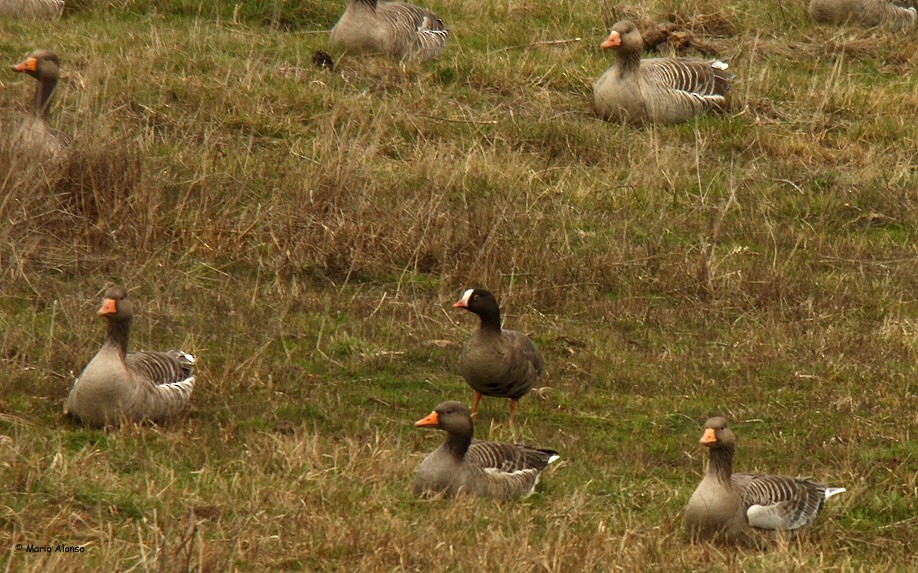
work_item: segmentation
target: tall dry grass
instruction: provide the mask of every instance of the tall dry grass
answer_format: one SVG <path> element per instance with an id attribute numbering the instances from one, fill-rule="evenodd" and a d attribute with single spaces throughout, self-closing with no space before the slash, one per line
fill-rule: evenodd
<path id="1" fill-rule="evenodd" d="M 625 6 L 571 2 L 432 4 L 455 32 L 444 58 L 426 65 L 405 65 L 377 58 L 340 58 L 332 73 L 310 64 L 343 3 L 73 2 L 57 26 L 2 21 L 0 55 L 11 63 L 39 45 L 57 49 L 65 65 L 51 124 L 73 136 L 74 146 L 59 168 L 0 145 L 0 542 L 9 570 L 222 570 L 773 571 L 906 571 L 918 565 L 909 550 L 915 523 L 915 458 L 916 212 L 914 36 L 812 26 L 801 6 L 772 3 L 648 2 Z M 410 426 L 442 399 L 469 397 L 455 367 L 458 347 L 474 326 L 473 317 L 448 308 L 462 288 L 481 284 L 498 291 L 506 324 L 532 333 L 548 362 L 547 388 L 524 398 L 520 428 L 507 428 L 503 403 L 485 400 L 478 435 L 555 447 L 563 457 L 528 501 L 501 505 L 475 500 L 416 500 L 407 488 L 412 468 L 442 437 Z M 640 130 L 599 121 L 590 112 L 589 84 L 611 61 L 595 47 L 608 25 L 623 16 L 647 26 L 667 20 L 729 60 L 738 77 L 728 113 L 684 125 Z M 813 476 L 850 490 L 827 504 L 825 518 L 799 539 L 779 539 L 764 553 L 687 545 L 679 515 L 703 468 L 696 437 L 706 416 L 730 416 L 739 438 L 738 468 Z M 102 287 L 124 282 L 138 305 L 132 344 L 147 348 L 182 347 L 199 354 L 199 380 L 188 417 L 165 426 L 99 432 L 80 429 L 59 415 L 63 396 L 102 338 L 93 314 Z M 25 109 L 33 85 L 10 73 L 0 91 L 5 126 Z M 23 553 L 14 543 L 64 543 L 86 547 L 81 555 Z"/>

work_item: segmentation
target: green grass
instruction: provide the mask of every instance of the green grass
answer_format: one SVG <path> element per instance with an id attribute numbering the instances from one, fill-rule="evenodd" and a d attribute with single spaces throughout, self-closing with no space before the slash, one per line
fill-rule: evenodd
<path id="1" fill-rule="evenodd" d="M 673 1 L 614 6 L 585 2 L 429 3 L 453 31 L 444 57 L 426 64 L 402 64 L 382 58 L 338 57 L 334 73 L 311 66 L 345 2 L 72 2 L 57 24 L 0 21 L 0 59 L 12 65 L 37 46 L 55 49 L 64 65 L 50 123 L 73 137 L 72 154 L 56 169 L 0 144 L 0 566 L 11 571 L 612 571 L 909 571 L 918 566 L 910 549 L 916 528 L 918 301 L 918 211 L 916 42 L 907 34 L 816 27 L 800 5 Z M 507 426 L 507 401 L 484 399 L 476 435 L 555 448 L 562 453 L 533 498 L 512 503 L 415 499 L 409 488 L 413 468 L 443 437 L 412 426 L 440 401 L 472 397 L 457 371 L 458 349 L 476 324 L 473 315 L 449 308 L 464 288 L 483 285 L 498 293 L 506 325 L 532 334 L 547 362 L 546 388 L 523 399 L 517 429 Z M 590 84 L 612 61 L 596 47 L 620 16 L 649 24 L 670 20 L 719 52 L 737 75 L 728 112 L 681 125 L 641 129 L 602 122 L 591 113 Z M 730 418 L 739 440 L 737 469 L 810 476 L 848 488 L 799 539 L 780 539 L 765 553 L 690 545 L 681 530 L 681 511 L 701 475 L 700 424 L 715 413 Z M 191 350 L 198 356 L 198 379 L 188 416 L 164 426 L 87 431 L 61 415 L 63 397 L 102 339 L 95 313 L 103 287 L 124 282 L 135 302 L 134 348 Z M 2 126 L 17 123 L 33 90 L 32 80 L 4 71 L 0 96 Z M 15 543 L 85 545 L 78 555 L 16 552 Z"/>

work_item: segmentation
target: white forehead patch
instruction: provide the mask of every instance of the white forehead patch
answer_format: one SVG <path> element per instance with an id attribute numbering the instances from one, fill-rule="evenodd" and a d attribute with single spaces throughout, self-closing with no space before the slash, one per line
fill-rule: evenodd
<path id="1" fill-rule="evenodd" d="M 469 289 L 467 290 L 466 290 L 461 299 L 461 301 L 467 304 L 468 304 L 469 301 L 474 291 L 474 289 Z"/>

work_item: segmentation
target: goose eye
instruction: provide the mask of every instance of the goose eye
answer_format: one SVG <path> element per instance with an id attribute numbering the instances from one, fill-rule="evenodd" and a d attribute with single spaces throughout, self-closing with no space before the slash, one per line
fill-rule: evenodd
<path id="1" fill-rule="evenodd" d="M 474 299 L 472 300 L 476 300 L 480 298 L 480 295 L 476 294 L 474 294 L 472 298 Z"/>

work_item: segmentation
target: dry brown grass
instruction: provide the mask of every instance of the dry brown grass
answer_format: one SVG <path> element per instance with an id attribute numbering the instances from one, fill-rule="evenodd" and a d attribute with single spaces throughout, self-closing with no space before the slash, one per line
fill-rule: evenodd
<path id="1" fill-rule="evenodd" d="M 3 59 L 13 61 L 36 46 L 54 47 L 64 58 L 64 75 L 51 124 L 73 136 L 75 146 L 59 168 L 0 145 L 0 544 L 8 570 L 306 571 L 907 571 L 914 568 L 915 460 L 918 257 L 915 240 L 917 197 L 915 35 L 814 27 L 800 5 L 648 2 L 622 7 L 584 3 L 477 2 L 433 5 L 456 32 L 444 58 L 420 67 L 374 58 L 339 58 L 334 72 L 311 66 L 341 3 L 198 3 L 78 2 L 55 27 L 0 21 Z M 468 397 L 454 365 L 457 349 L 475 323 L 449 307 L 462 288 L 480 284 L 498 291 L 507 325 L 532 333 L 548 362 L 547 388 L 524 399 L 520 428 L 507 428 L 503 402 L 485 400 L 478 435 L 555 447 L 563 453 L 532 499 L 516 503 L 413 499 L 407 486 L 413 467 L 442 437 L 410 426 L 442 399 Z M 639 130 L 600 121 L 590 114 L 589 83 L 611 63 L 595 46 L 618 17 L 676 25 L 729 61 L 737 76 L 728 113 L 680 126 Z M 681 510 L 702 470 L 696 435 L 705 416 L 730 416 L 740 440 L 739 468 L 814 476 L 850 490 L 828 503 L 823 520 L 799 539 L 778 539 L 764 552 L 690 546 L 680 531 Z M 199 355 L 198 383 L 188 417 L 168 425 L 99 432 L 80 429 L 60 416 L 60 402 L 101 339 L 93 313 L 101 288 L 125 282 L 137 304 L 136 347 L 189 349 Z M 33 86 L 21 77 L 2 78 L 3 124 L 14 123 Z M 15 543 L 84 545 L 81 555 L 16 552 Z"/>

